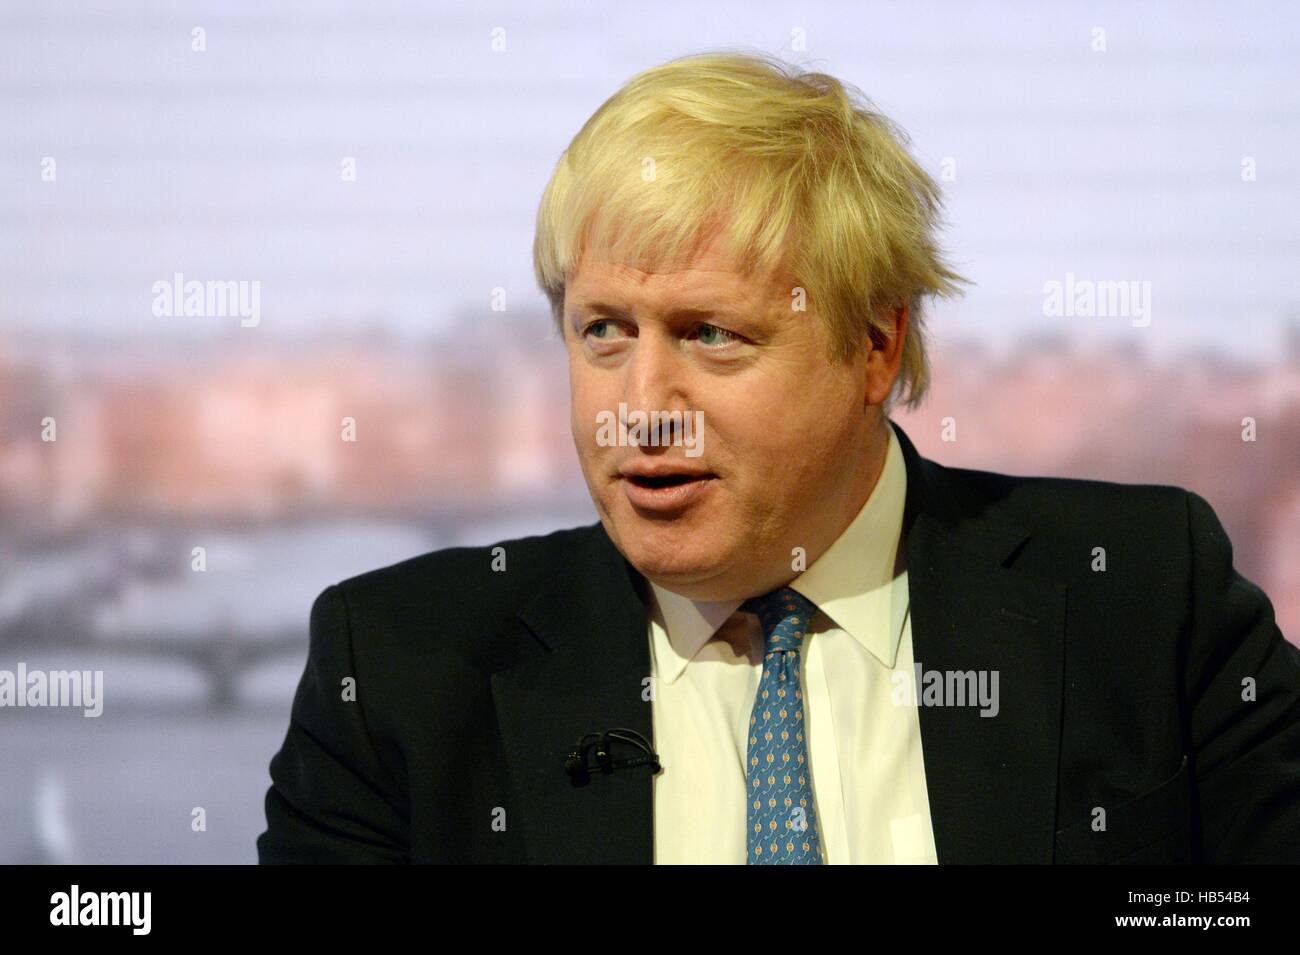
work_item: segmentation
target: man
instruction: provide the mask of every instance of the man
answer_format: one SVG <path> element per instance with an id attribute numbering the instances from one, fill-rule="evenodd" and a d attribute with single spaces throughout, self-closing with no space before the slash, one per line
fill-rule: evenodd
<path id="1" fill-rule="evenodd" d="M 257 841 L 262 862 L 723 862 L 727 863 L 1300 861 L 1300 653 L 1281 637 L 1266 596 L 1233 570 L 1231 546 L 1206 501 L 1180 488 L 1024 477 L 946 468 L 923 458 L 888 416 L 893 400 L 920 401 L 928 378 L 921 303 L 963 281 L 942 262 L 934 240 L 939 193 L 892 127 L 828 75 L 799 75 L 763 57 L 723 54 L 684 58 L 638 75 L 596 112 L 563 155 L 541 205 L 534 260 L 568 350 L 574 439 L 600 523 L 551 535 L 428 554 L 327 587 L 312 608 L 310 653 L 266 799 L 267 829 Z"/>

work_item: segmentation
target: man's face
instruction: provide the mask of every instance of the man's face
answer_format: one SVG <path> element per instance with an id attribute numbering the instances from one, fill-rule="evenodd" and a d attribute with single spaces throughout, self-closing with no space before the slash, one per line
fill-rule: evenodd
<path id="1" fill-rule="evenodd" d="M 587 484 L 608 535 L 633 566 L 658 584 L 697 600 L 737 599 L 772 590 L 795 577 L 796 547 L 810 566 L 859 511 L 877 476 L 885 447 L 872 370 L 864 350 L 848 362 L 831 362 L 825 325 L 812 311 L 793 310 L 792 283 L 772 275 L 747 277 L 732 271 L 715 238 L 685 270 L 649 274 L 587 254 L 566 285 L 564 332 L 569 359 L 573 434 Z M 609 421 L 617 421 L 622 403 L 624 421 L 635 425 L 637 412 L 681 412 L 694 423 L 702 418 L 702 435 L 664 430 L 639 446 L 610 442 Z"/>

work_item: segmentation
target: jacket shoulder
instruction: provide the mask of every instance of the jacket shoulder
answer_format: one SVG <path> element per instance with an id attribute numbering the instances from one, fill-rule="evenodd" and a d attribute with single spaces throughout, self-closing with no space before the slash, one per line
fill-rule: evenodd
<path id="1" fill-rule="evenodd" d="M 456 581 L 472 586 L 481 586 L 488 581 L 509 582 L 517 588 L 525 588 L 556 568 L 552 561 L 562 561 L 589 542 L 600 529 L 599 523 L 580 527 L 558 530 L 546 534 L 503 540 L 479 546 L 461 546 L 435 550 L 353 576 L 337 583 L 351 597 L 361 599 L 377 593 L 406 592 L 427 584 L 429 580 Z"/>
<path id="2" fill-rule="evenodd" d="M 350 577 L 330 586 L 321 596 L 334 592 L 341 596 L 357 647 L 373 654 L 381 644 L 384 653 L 427 650 L 433 640 L 484 667 L 495 669 L 493 636 L 506 630 L 518 610 L 547 582 L 566 569 L 580 567 L 584 556 L 603 533 L 599 523 L 539 535 L 503 540 L 480 546 L 463 546 L 435 550 Z"/>
<path id="3" fill-rule="evenodd" d="M 941 466 L 945 483 L 963 515 L 990 514 L 1031 534 L 1028 556 L 1061 568 L 1079 568 L 1079 555 L 1101 546 L 1110 554 L 1120 550 L 1145 567 L 1154 559 L 1166 561 L 1167 569 L 1182 577 L 1178 564 L 1189 558 L 1189 514 L 1195 503 L 1204 501 L 1184 487 L 1169 484 L 1116 482 L 1081 478 L 1015 475 L 997 472 Z"/>
<path id="4" fill-rule="evenodd" d="M 949 474 L 977 490 L 981 495 L 1000 502 L 1007 510 L 1027 516 L 1040 516 L 1080 514 L 1092 517 L 1117 517 L 1115 509 L 1139 511 L 1165 517 L 1185 514 L 1190 490 L 1176 485 L 1152 483 L 1132 483 L 1081 478 L 1018 475 L 969 469 L 946 468 Z"/>

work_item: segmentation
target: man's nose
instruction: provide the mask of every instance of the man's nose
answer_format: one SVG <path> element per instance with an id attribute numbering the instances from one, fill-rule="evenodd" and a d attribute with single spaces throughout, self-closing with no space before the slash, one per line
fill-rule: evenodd
<path id="1" fill-rule="evenodd" d="M 657 335 L 642 335 L 627 365 L 623 400 L 628 412 L 641 411 L 650 414 L 657 412 L 686 411 L 685 396 L 685 378 L 688 371 L 685 360 L 673 342 Z M 651 435 L 652 442 L 662 444 L 671 443 L 675 436 L 671 431 L 676 426 L 671 418 L 661 419 L 664 432 L 655 442 Z"/>

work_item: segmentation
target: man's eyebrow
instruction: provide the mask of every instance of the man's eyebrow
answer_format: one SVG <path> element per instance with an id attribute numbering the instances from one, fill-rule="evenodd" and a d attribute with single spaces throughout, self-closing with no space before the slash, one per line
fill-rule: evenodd
<path id="1" fill-rule="evenodd" d="M 669 317 L 680 318 L 688 318 L 705 321 L 716 318 L 732 319 L 738 317 L 741 313 L 730 307 L 687 306 L 674 309 L 669 312 Z"/>
<path id="2" fill-rule="evenodd" d="M 730 307 L 692 306 L 680 306 L 667 311 L 665 316 L 671 319 L 684 318 L 705 321 L 716 318 L 738 318 L 742 313 Z M 631 317 L 628 310 L 603 302 L 587 302 L 579 301 L 569 308 L 570 315 L 575 316 L 582 314 L 598 315 L 614 319 L 627 320 Z"/>
<path id="3" fill-rule="evenodd" d="M 627 311 L 618 307 L 601 302 L 586 302 L 580 301 L 570 306 L 569 311 L 573 316 L 581 313 L 602 315 L 612 318 L 624 319 L 628 317 Z"/>

